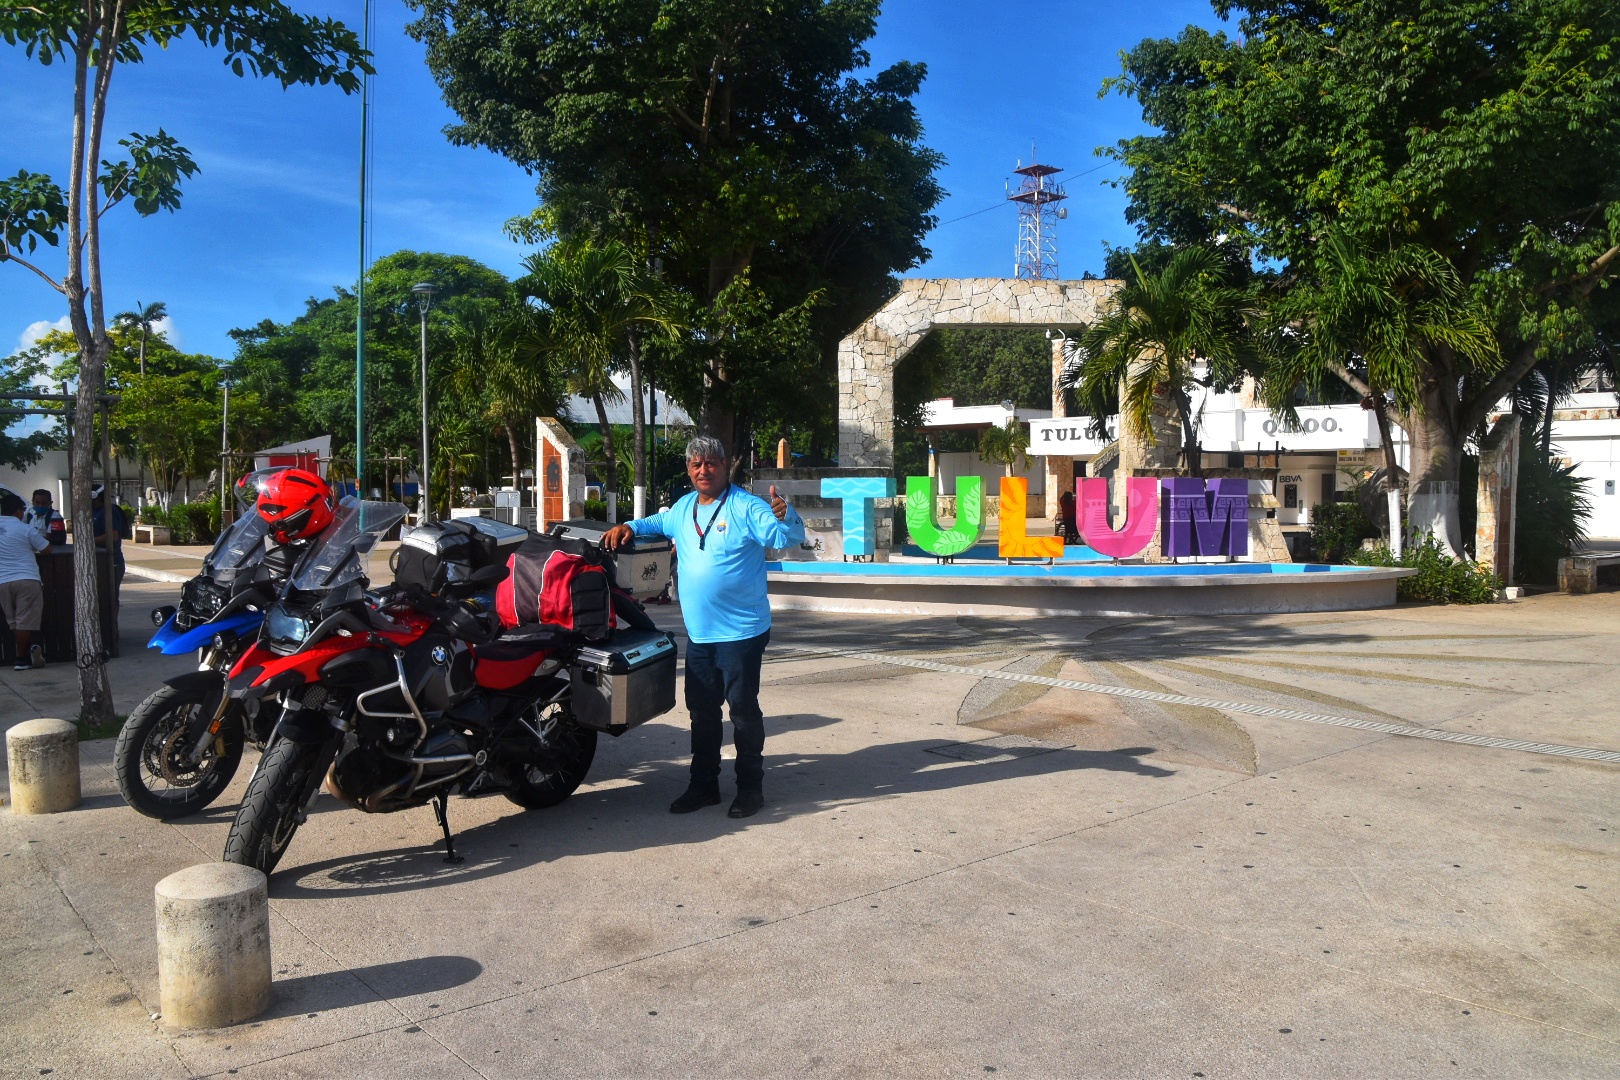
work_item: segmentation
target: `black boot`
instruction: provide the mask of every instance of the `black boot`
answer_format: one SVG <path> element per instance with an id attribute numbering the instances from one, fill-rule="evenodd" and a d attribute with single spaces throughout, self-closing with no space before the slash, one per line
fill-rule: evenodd
<path id="1" fill-rule="evenodd" d="M 758 812 L 764 805 L 762 792 L 758 790 L 739 790 L 728 811 L 728 817 L 733 818 L 744 818 L 752 816 Z"/>
<path id="2" fill-rule="evenodd" d="M 707 785 L 692 781 L 682 795 L 672 802 L 668 811 L 673 814 L 683 814 L 692 812 L 702 808 L 720 804 L 721 798 L 717 786 Z"/>

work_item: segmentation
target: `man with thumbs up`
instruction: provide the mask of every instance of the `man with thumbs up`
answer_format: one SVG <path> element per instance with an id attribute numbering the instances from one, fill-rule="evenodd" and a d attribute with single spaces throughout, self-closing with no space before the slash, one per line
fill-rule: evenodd
<path id="1" fill-rule="evenodd" d="M 737 793 L 728 813 L 733 819 L 753 816 L 762 806 L 764 718 L 758 700 L 762 660 L 771 625 L 765 566 L 765 549 L 795 546 L 804 540 L 804 521 L 771 486 L 769 502 L 731 484 L 726 449 L 717 439 L 701 435 L 689 442 L 686 452 L 687 470 L 695 491 L 679 499 L 669 510 L 616 526 L 603 535 L 603 545 L 612 551 L 635 535 L 663 535 L 675 541 L 680 567 L 680 599 L 689 641 L 686 657 L 685 696 L 692 723 L 690 786 L 669 806 L 672 813 L 682 814 L 718 804 L 723 703 L 729 707 L 736 750 Z"/>

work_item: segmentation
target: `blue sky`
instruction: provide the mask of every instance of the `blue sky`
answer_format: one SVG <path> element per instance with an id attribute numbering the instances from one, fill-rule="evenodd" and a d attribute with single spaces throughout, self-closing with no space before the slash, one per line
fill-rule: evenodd
<path id="1" fill-rule="evenodd" d="M 202 170 L 187 183 L 181 212 L 145 218 L 115 209 L 104 224 L 104 276 L 110 313 L 158 300 L 168 303 L 172 341 L 189 351 L 231 356 L 230 328 L 298 316 L 306 299 L 356 279 L 359 100 L 329 88 L 281 90 L 275 83 L 234 77 L 210 51 L 190 42 L 148 52 L 147 64 L 116 69 L 111 98 L 109 144 L 128 132 L 164 129 L 191 150 Z M 927 63 L 929 74 L 918 102 L 928 142 L 948 159 L 939 177 L 948 194 L 936 212 L 941 223 L 927 239 L 933 258 L 913 275 L 998 276 L 1012 272 L 1016 216 L 1002 198 L 1011 169 L 1037 145 L 1040 159 L 1067 168 L 1070 215 L 1060 228 L 1060 263 L 1065 277 L 1102 269 L 1102 242 L 1131 243 L 1122 194 L 1103 183 L 1120 171 L 1093 151 L 1143 130 L 1135 104 L 1117 96 L 1098 100 L 1100 82 L 1119 71 L 1118 53 L 1147 37 L 1172 36 L 1189 23 L 1218 26 L 1206 0 L 1110 5 L 1054 0 L 1035 6 L 1039 19 L 988 0 L 888 0 L 870 48 L 875 68 L 903 59 Z M 451 146 L 440 133 L 453 120 L 422 60 L 422 49 L 402 32 L 410 12 L 393 0 L 378 0 L 374 41 L 371 255 L 409 248 L 465 254 L 514 275 L 525 251 L 503 237 L 502 223 L 534 206 L 533 178 L 490 152 Z M 18 50 L 0 46 L 0 174 L 25 169 L 65 176 L 71 102 L 67 69 L 28 63 Z M 65 315 L 61 296 L 19 266 L 0 263 L 0 357 L 20 346 Z M 360 0 L 336 0 L 323 13 L 359 25 Z M 60 257 L 48 249 L 37 253 L 43 269 L 59 276 Z"/>

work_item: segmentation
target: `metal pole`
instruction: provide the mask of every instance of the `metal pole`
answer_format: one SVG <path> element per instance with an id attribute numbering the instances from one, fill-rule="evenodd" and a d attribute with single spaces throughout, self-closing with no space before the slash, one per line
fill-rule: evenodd
<path id="1" fill-rule="evenodd" d="M 365 400 L 365 282 L 367 270 L 366 239 L 367 153 L 369 133 L 369 74 L 362 73 L 362 80 L 359 185 L 359 274 L 356 296 L 356 364 L 355 467 L 358 498 L 365 499 L 365 449 L 366 445 Z M 369 50 L 369 37 L 371 25 L 371 1 L 365 0 L 363 11 L 363 47 Z"/>
<path id="2" fill-rule="evenodd" d="M 220 461 L 220 496 L 221 530 L 232 520 L 231 507 L 230 459 L 228 448 L 228 423 L 229 385 L 228 381 L 222 381 L 223 398 L 222 403 L 222 431 Z"/>
<path id="3" fill-rule="evenodd" d="M 422 305 L 421 310 L 421 490 L 418 521 L 433 521 L 433 511 L 431 505 L 429 479 L 428 389 L 428 372 L 426 326 L 427 305 Z"/>

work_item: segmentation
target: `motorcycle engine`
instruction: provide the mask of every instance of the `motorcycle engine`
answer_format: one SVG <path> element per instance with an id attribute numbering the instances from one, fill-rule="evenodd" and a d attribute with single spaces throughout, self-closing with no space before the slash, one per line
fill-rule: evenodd
<path id="1" fill-rule="evenodd" d="M 369 813 L 387 813 L 425 802 L 438 788 L 417 793 L 423 783 L 467 770 L 471 762 L 458 761 L 416 765 L 382 751 L 377 744 L 367 741 L 356 744 L 340 754 L 329 770 L 326 780 L 326 790 L 345 804 Z M 469 753 L 467 738 L 460 731 L 442 728 L 431 732 L 411 756 L 419 761 L 426 758 L 465 755 Z"/>

